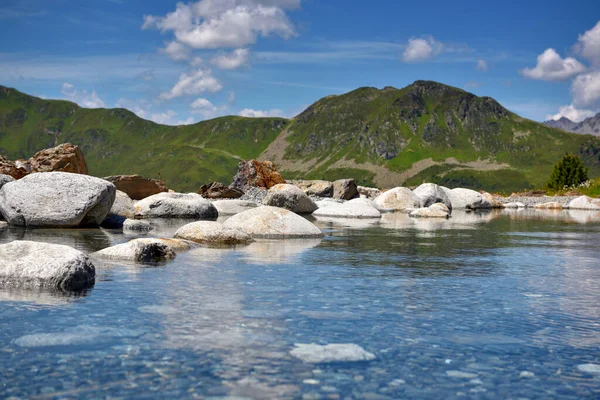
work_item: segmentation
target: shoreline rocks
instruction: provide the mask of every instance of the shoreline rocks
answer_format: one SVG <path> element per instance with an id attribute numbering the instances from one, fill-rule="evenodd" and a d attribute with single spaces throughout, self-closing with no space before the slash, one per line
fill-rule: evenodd
<path id="1" fill-rule="evenodd" d="M 284 208 L 298 214 L 312 214 L 318 207 L 313 200 L 310 199 L 307 194 L 298 187 L 290 184 L 277 184 L 268 190 L 267 195 L 263 201 L 263 205 Z"/>
<path id="2" fill-rule="evenodd" d="M 446 193 L 443 188 L 435 184 L 431 183 L 425 183 L 413 190 L 414 194 L 421 199 L 423 209 L 426 208 L 436 203 L 442 203 L 446 205 L 451 212 L 452 208 L 452 204 Z"/>
<path id="3" fill-rule="evenodd" d="M 417 209 L 410 212 L 409 216 L 413 218 L 442 218 L 446 219 L 450 217 L 451 210 L 443 203 L 435 203 L 428 207 L 422 208 Z"/>
<path id="4" fill-rule="evenodd" d="M 344 218 L 367 219 L 376 219 L 381 218 L 381 212 L 377 209 L 372 201 L 367 199 L 357 198 L 343 203 L 327 202 L 313 213 L 313 216 L 320 217 Z"/>
<path id="5" fill-rule="evenodd" d="M 343 200 L 351 200 L 360 197 L 356 183 L 354 179 L 341 179 L 333 182 L 333 198 Z"/>
<path id="6" fill-rule="evenodd" d="M 206 221 L 200 221 L 188 224 L 178 229 L 174 236 L 176 239 L 182 239 L 202 244 L 217 245 L 239 245 L 248 244 L 254 241 L 249 235 L 239 230 L 226 227 L 218 222 Z"/>
<path id="7" fill-rule="evenodd" d="M 227 186 L 222 183 L 218 182 L 212 182 L 212 183 L 203 185 L 198 189 L 198 194 L 208 199 L 238 199 L 244 195 L 243 191 L 234 187 Z"/>
<path id="8" fill-rule="evenodd" d="M 95 282 L 95 267 L 85 254 L 68 246 L 28 241 L 14 241 L 7 244 L 0 245 L 0 284 L 9 286 L 30 287 L 44 287 L 62 290 L 76 291 L 92 287 Z"/>
<path id="9" fill-rule="evenodd" d="M 128 242 L 112 246 L 96 252 L 92 254 L 92 257 L 113 261 L 122 261 L 140 263 L 160 263 L 169 261 L 175 258 L 177 253 L 191 249 L 194 246 L 189 242 L 177 239 L 151 238 L 141 238 L 131 240 Z"/>
<path id="10" fill-rule="evenodd" d="M 104 179 L 114 184 L 117 189 L 125 193 L 133 200 L 141 200 L 147 197 L 164 192 L 168 192 L 168 188 L 162 181 L 153 179 L 145 178 L 138 175 L 116 175 L 105 177 Z"/>
<path id="11" fill-rule="evenodd" d="M 252 187 L 256 187 L 265 189 L 269 189 L 277 184 L 286 183 L 286 182 L 279 173 L 272 162 L 266 161 L 248 160 L 250 161 L 241 161 L 238 165 L 238 170 L 230 187 L 238 189 L 245 192 Z"/>
<path id="12" fill-rule="evenodd" d="M 79 147 L 69 143 L 65 143 L 52 148 L 41 150 L 28 160 L 20 160 L 12 161 L 0 156 L 0 173 L 9 175 L 16 179 L 20 179 L 32 173 L 45 172 L 63 172 L 88 175 L 88 168 L 83 153 Z"/>
<path id="13" fill-rule="evenodd" d="M 334 191 L 334 186 L 332 182 L 321 180 L 292 180 L 287 182 L 296 186 L 300 188 L 306 195 L 311 196 L 315 196 L 325 198 L 329 198 L 333 197 Z"/>
<path id="14" fill-rule="evenodd" d="M 218 212 L 214 205 L 208 200 L 197 194 L 193 193 L 184 194 L 182 193 L 160 193 L 148 197 L 135 203 L 135 218 L 139 219 L 154 218 L 168 218 L 191 219 L 214 220 L 218 219 Z"/>
<path id="15" fill-rule="evenodd" d="M 374 201 L 377 207 L 380 209 L 404 212 L 414 209 L 422 207 L 423 201 L 414 192 L 407 188 L 403 187 L 396 187 L 385 192 L 378 196 Z"/>

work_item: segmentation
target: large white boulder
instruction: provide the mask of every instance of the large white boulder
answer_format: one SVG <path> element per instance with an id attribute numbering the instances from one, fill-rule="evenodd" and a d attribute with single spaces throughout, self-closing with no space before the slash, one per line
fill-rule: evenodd
<path id="1" fill-rule="evenodd" d="M 249 235 L 239 230 L 226 227 L 221 223 L 210 221 L 199 221 L 185 225 L 177 230 L 175 237 L 176 238 L 182 239 L 198 243 L 218 245 L 230 245 L 247 244 L 254 241 Z"/>
<path id="2" fill-rule="evenodd" d="M 219 216 L 234 215 L 247 210 L 258 207 L 256 203 L 250 201 L 242 200 L 220 200 L 212 202 L 217 210 Z"/>
<path id="3" fill-rule="evenodd" d="M 0 285 L 4 285 L 24 287 L 46 287 L 64 290 L 80 290 L 93 286 L 95 281 L 95 268 L 89 258 L 83 253 L 68 246 L 28 241 L 14 241 L 7 244 L 0 245 Z"/>
<path id="4" fill-rule="evenodd" d="M 452 206 L 452 210 L 459 209 L 467 209 L 471 210 L 482 209 L 492 209 L 492 203 L 478 192 L 470 189 L 461 188 L 449 189 L 445 187 L 441 187 L 450 200 Z"/>
<path id="5" fill-rule="evenodd" d="M 254 238 L 269 238 L 276 239 L 299 238 L 320 238 L 324 236 L 320 229 L 310 222 L 302 217 L 288 210 L 276 207 L 266 206 L 262 206 L 235 215 L 223 223 L 225 227 L 242 231 Z"/>
<path id="6" fill-rule="evenodd" d="M 341 343 L 339 344 L 318 345 L 316 344 L 295 344 L 295 348 L 289 354 L 307 363 L 323 363 L 346 362 L 368 361 L 376 359 L 375 355 L 364 350 L 361 346 L 354 344 L 345 344 Z"/>
<path id="7" fill-rule="evenodd" d="M 277 184 L 269 189 L 267 195 L 263 201 L 264 205 L 284 208 L 298 214 L 310 214 L 315 211 L 318 207 L 315 203 L 305 192 L 295 185 L 287 184 Z"/>
<path id="8" fill-rule="evenodd" d="M 33 173 L 17 181 L 6 183 L 0 190 L 0 211 L 9 224 L 21 226 L 54 227 L 74 227 L 90 225 L 100 225 L 109 212 L 115 199 L 116 187 L 111 183 L 102 179 L 80 174 L 60 172 Z"/>
<path id="9" fill-rule="evenodd" d="M 600 199 L 594 199 L 590 197 L 586 196 L 581 196 L 569 202 L 568 207 L 570 209 L 593 210 L 600 210 Z"/>
<path id="10" fill-rule="evenodd" d="M 107 260 L 118 261 L 138 262 L 142 263 L 163 262 L 171 260 L 175 258 L 177 253 L 193 248 L 193 244 L 183 240 L 173 239 L 139 238 L 120 244 L 103 249 L 92 254 L 93 257 Z"/>
<path id="11" fill-rule="evenodd" d="M 450 211 L 448 207 L 443 203 L 435 203 L 428 207 L 416 209 L 409 213 L 409 216 L 415 218 L 450 218 Z"/>
<path id="12" fill-rule="evenodd" d="M 439 186 L 435 184 L 431 183 L 424 183 L 418 187 L 412 192 L 421 199 L 422 203 L 422 207 L 428 207 L 433 204 L 438 203 L 444 203 L 452 212 L 452 204 L 445 191 Z"/>
<path id="13" fill-rule="evenodd" d="M 398 211 L 406 211 L 422 207 L 422 199 L 419 197 L 409 189 L 404 187 L 396 187 L 385 192 L 375 198 L 374 202 L 379 209 Z"/>
<path id="14" fill-rule="evenodd" d="M 148 197 L 135 203 L 135 218 L 169 218 L 192 219 L 214 220 L 218 218 L 218 212 L 212 202 L 195 193 L 175 193 L 166 192 L 153 195 Z"/>
<path id="15" fill-rule="evenodd" d="M 326 205 L 316 210 L 313 214 L 313 216 L 322 217 L 345 218 L 357 218 L 361 219 L 374 218 L 381 218 L 381 213 L 375 206 L 375 204 L 370 200 L 362 198 L 358 198 L 342 203 L 332 203 L 334 202 L 325 203 Z"/>

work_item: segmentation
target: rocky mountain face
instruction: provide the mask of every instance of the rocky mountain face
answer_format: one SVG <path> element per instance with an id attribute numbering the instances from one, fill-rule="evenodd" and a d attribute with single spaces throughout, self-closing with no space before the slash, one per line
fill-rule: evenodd
<path id="1" fill-rule="evenodd" d="M 572 121 L 566 117 L 562 117 L 558 120 L 550 120 L 543 123 L 546 125 L 555 128 L 561 129 L 570 132 L 582 134 L 587 134 L 596 136 L 600 136 L 600 112 L 594 116 L 586 119 L 578 123 Z"/>
<path id="2" fill-rule="evenodd" d="M 196 192 L 201 185 L 211 181 L 230 183 L 240 162 L 245 160 L 272 161 L 285 179 L 322 179 L 333 181 L 344 178 L 354 178 L 359 185 L 387 188 L 402 185 L 417 185 L 427 180 L 445 185 L 508 191 L 524 189 L 543 185 L 556 161 L 566 152 L 579 154 L 593 175 L 600 175 L 600 139 L 585 135 L 577 135 L 524 119 L 506 109 L 493 99 L 474 95 L 459 89 L 431 81 L 417 81 L 404 88 L 360 88 L 349 93 L 323 98 L 293 119 L 224 117 L 185 126 L 166 126 L 147 121 L 124 109 L 83 109 L 71 102 L 39 99 L 0 85 L 0 155 L 10 159 L 25 159 L 40 150 L 68 142 L 78 145 L 85 155 L 90 174 L 100 176 L 137 174 L 150 178 L 160 178 L 173 190 Z"/>

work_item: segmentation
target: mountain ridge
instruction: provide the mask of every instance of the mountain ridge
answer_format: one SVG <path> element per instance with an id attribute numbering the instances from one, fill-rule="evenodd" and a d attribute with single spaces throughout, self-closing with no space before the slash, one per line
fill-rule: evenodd
<path id="1" fill-rule="evenodd" d="M 597 113 L 595 116 L 589 117 L 578 123 L 571 120 L 569 118 L 563 117 L 557 120 L 549 120 L 544 122 L 545 125 L 556 128 L 564 130 L 569 132 L 583 134 L 588 134 L 596 136 L 600 136 L 600 113 Z"/>
<path id="2" fill-rule="evenodd" d="M 213 181 L 230 182 L 240 159 L 270 159 L 278 165 L 285 178 L 331 179 L 354 177 L 360 184 L 387 187 L 431 181 L 443 184 L 504 191 L 526 189 L 543 184 L 553 165 L 566 152 L 579 153 L 593 175 L 600 175 L 600 140 L 591 136 L 568 133 L 519 117 L 490 97 L 479 97 L 463 90 L 432 81 L 418 81 L 401 89 L 388 86 L 383 88 L 363 87 L 344 94 L 327 96 L 317 101 L 293 119 L 227 116 L 184 126 L 166 126 L 143 120 L 127 109 L 85 109 L 65 100 L 43 100 L 0 85 L 0 154 L 12 159 L 27 158 L 39 150 L 65 141 L 79 145 L 85 153 L 92 174 L 98 176 L 138 173 L 145 176 L 162 178 L 169 186 L 181 191 L 196 191 L 201 184 Z"/>

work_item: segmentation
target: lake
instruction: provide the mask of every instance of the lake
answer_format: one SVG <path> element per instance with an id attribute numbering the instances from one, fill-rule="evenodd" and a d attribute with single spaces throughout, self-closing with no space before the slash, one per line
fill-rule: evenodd
<path id="1" fill-rule="evenodd" d="M 322 399 L 477 398 L 600 398 L 600 215 L 583 211 L 546 212 L 526 210 L 471 214 L 456 212 L 450 220 L 414 220 L 402 214 L 385 214 L 381 221 L 321 220 L 314 222 L 328 234 L 324 240 L 262 241 L 234 249 L 200 248 L 182 254 L 167 265 L 135 265 L 96 262 L 97 278 L 94 288 L 78 294 L 0 288 L 0 398 L 65 399 L 98 398 Z M 117 231 L 94 229 L 72 230 L 28 230 L 9 228 L 0 232 L 1 244 L 18 238 L 70 245 L 88 253 L 134 238 Z M 289 355 L 295 344 L 353 343 L 376 355 L 373 361 L 309 364 Z M 170 236 L 182 222 L 161 223 L 156 234 Z"/>

